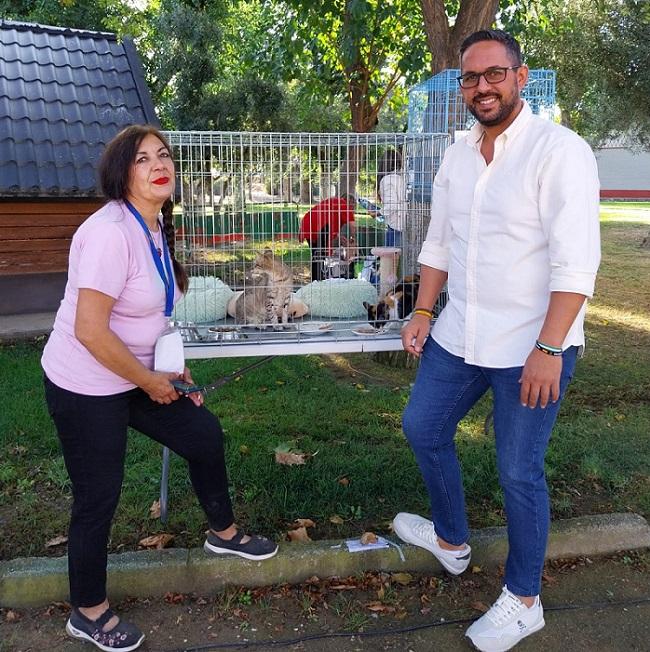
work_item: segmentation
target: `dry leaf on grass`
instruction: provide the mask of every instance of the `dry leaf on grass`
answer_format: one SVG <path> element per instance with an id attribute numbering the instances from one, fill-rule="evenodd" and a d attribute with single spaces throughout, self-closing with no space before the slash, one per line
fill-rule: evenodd
<path id="1" fill-rule="evenodd" d="M 45 547 L 48 548 L 54 547 L 67 543 L 68 539 L 68 537 L 63 535 L 60 535 L 50 540 L 45 543 Z"/>
<path id="2" fill-rule="evenodd" d="M 343 486 L 348 486 L 350 483 L 350 481 L 348 477 L 346 476 L 344 476 L 338 479 L 338 483 Z"/>
<path id="3" fill-rule="evenodd" d="M 364 532 L 362 536 L 360 538 L 361 544 L 365 545 L 377 543 L 378 539 L 376 534 L 372 532 Z"/>
<path id="4" fill-rule="evenodd" d="M 413 581 L 413 577 L 410 573 L 405 573 L 399 572 L 401 573 L 394 573 L 390 576 L 393 581 L 405 586 L 409 584 Z"/>
<path id="5" fill-rule="evenodd" d="M 161 515 L 161 505 L 159 500 L 154 500 L 149 508 L 150 518 L 155 519 L 159 519 Z"/>
<path id="6" fill-rule="evenodd" d="M 340 525 L 344 523 L 344 519 L 338 515 L 334 515 L 330 517 L 329 521 L 333 524 Z"/>
<path id="7" fill-rule="evenodd" d="M 301 527 L 288 531 L 287 534 L 291 542 L 308 542 L 312 541 L 307 532 L 306 527 Z"/>
<path id="8" fill-rule="evenodd" d="M 289 443 L 282 443 L 274 449 L 276 463 L 284 465 L 301 465 L 305 464 L 309 454 L 297 450 L 293 450 Z"/>
<path id="9" fill-rule="evenodd" d="M 489 607 L 484 604 L 484 603 L 480 601 L 476 601 L 471 604 L 471 606 L 473 609 L 483 613 L 486 613 L 489 609 Z"/>
<path id="10" fill-rule="evenodd" d="M 6 612 L 5 616 L 5 620 L 10 623 L 14 623 L 19 621 L 22 617 L 20 613 L 10 609 Z"/>
<path id="11" fill-rule="evenodd" d="M 313 520 L 306 518 L 298 518 L 294 520 L 293 526 L 296 528 L 303 527 L 307 528 L 311 527 L 315 527 L 315 523 Z"/>
<path id="12" fill-rule="evenodd" d="M 380 602 L 373 602 L 366 604 L 366 608 L 373 612 L 394 612 L 396 607 L 389 606 L 384 604 Z"/>
<path id="13" fill-rule="evenodd" d="M 159 534 L 153 535 L 146 537 L 139 541 L 139 545 L 146 548 L 162 549 L 168 546 L 174 539 L 174 535 L 166 533 L 161 533 Z"/>

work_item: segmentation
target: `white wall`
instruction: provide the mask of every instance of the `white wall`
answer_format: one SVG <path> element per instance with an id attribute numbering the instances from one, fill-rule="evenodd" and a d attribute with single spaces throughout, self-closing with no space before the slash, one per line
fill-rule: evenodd
<path id="1" fill-rule="evenodd" d="M 620 147 L 607 147 L 595 150 L 601 185 L 601 193 L 605 196 L 616 196 L 633 198 L 640 197 L 650 198 L 650 152 L 635 152 L 628 148 Z M 621 191 L 620 195 L 610 194 L 616 191 Z"/>

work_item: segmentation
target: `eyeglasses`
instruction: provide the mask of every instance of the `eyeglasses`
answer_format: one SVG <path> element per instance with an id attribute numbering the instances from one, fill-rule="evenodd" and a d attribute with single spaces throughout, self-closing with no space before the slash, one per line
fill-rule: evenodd
<path id="1" fill-rule="evenodd" d="M 492 67 L 481 73 L 467 73 L 456 78 L 461 88 L 466 89 L 473 88 L 479 85 L 480 79 L 483 76 L 488 84 L 496 84 L 504 81 L 509 70 L 515 70 L 521 67 L 520 64 L 516 66 L 504 67 Z"/>

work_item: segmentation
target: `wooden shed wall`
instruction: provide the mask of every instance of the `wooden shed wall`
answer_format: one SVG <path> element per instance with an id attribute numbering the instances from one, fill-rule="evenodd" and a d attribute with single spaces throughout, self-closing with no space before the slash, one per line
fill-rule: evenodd
<path id="1" fill-rule="evenodd" d="M 67 271 L 68 255 L 72 236 L 80 224 L 104 203 L 100 200 L 69 200 L 38 200 L 4 201 L 0 202 L 0 276 L 20 276 L 29 274 L 58 273 Z"/>
<path id="2" fill-rule="evenodd" d="M 13 200 L 1 199 L 0 204 L 0 315 L 8 315 L 56 311 L 62 298 L 67 277 L 68 255 L 73 234 L 81 223 L 104 203 L 100 200 L 29 200 Z"/>

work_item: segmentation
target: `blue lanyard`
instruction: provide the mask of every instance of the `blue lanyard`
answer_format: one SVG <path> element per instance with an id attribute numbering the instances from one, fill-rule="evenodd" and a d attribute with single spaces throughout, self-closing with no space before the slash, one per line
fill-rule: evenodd
<path id="1" fill-rule="evenodd" d="M 166 240 L 164 233 L 162 238 L 163 248 L 164 270 L 163 263 L 154 242 L 150 231 L 141 215 L 133 205 L 126 198 L 124 201 L 126 205 L 143 229 L 148 239 L 154 263 L 165 288 L 165 316 L 170 317 L 172 313 L 174 296 L 174 277 L 172 271 L 171 260 Z M 159 227 L 162 231 L 162 226 L 159 222 Z"/>

